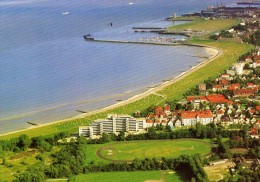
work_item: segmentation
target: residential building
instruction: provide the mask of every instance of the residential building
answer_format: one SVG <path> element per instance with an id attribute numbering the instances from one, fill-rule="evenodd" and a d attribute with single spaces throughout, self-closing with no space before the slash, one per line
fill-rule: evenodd
<path id="1" fill-rule="evenodd" d="M 234 97 L 247 97 L 255 94 L 256 90 L 255 92 L 255 89 L 247 88 L 242 88 L 244 89 L 239 89 L 233 90 L 233 93 Z"/>
<path id="2" fill-rule="evenodd" d="M 211 95 L 207 95 L 206 97 L 210 103 L 221 104 L 228 103 L 229 100 L 225 98 L 225 96 L 221 94 L 209 94 Z"/>
<path id="3" fill-rule="evenodd" d="M 115 133 L 123 131 L 126 132 L 137 131 L 145 129 L 147 127 L 144 119 L 138 119 L 134 118 L 129 115 L 108 115 L 107 119 L 99 119 L 94 121 L 91 125 L 87 126 L 83 126 L 79 127 L 79 135 L 81 135 L 92 138 L 95 135 L 102 135 L 102 133 Z"/>

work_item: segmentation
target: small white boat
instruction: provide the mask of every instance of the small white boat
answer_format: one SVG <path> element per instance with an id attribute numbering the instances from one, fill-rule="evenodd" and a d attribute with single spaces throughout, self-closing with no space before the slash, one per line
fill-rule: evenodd
<path id="1" fill-rule="evenodd" d="M 129 5 L 133 5 L 135 3 L 131 2 L 130 1 Z"/>
<path id="2" fill-rule="evenodd" d="M 64 15 L 68 15 L 70 13 L 68 11 L 66 12 L 61 13 Z"/>

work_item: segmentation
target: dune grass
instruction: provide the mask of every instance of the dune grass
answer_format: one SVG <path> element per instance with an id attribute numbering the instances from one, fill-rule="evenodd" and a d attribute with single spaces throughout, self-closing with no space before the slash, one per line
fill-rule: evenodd
<path id="1" fill-rule="evenodd" d="M 224 30 L 230 28 L 235 25 L 239 23 L 241 21 L 238 19 L 223 19 L 207 20 L 200 18 L 196 18 L 198 19 L 194 19 L 195 21 L 179 25 L 169 27 L 168 30 L 171 31 L 182 31 L 186 30 L 197 31 L 206 31 L 209 33 L 215 32 L 217 31 Z"/>

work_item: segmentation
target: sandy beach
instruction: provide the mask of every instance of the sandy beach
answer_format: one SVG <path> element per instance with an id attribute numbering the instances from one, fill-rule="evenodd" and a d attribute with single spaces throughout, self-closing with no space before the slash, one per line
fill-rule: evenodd
<path id="1" fill-rule="evenodd" d="M 74 117 L 62 120 L 60 120 L 48 123 L 30 127 L 25 129 L 14 131 L 2 134 L 0 134 L 0 136 L 5 136 L 11 134 L 13 134 L 19 132 L 27 131 L 33 129 L 60 123 L 71 121 L 73 119 L 82 118 L 107 111 L 114 109 L 118 107 L 123 106 L 141 99 L 162 90 L 167 87 L 180 80 L 183 79 L 190 74 L 194 72 L 200 68 L 206 65 L 217 58 L 222 55 L 223 51 L 214 47 L 209 47 L 201 45 L 193 45 L 195 44 L 189 45 L 188 44 L 185 46 L 197 46 L 204 47 L 204 48 L 208 55 L 212 55 L 212 56 L 195 66 L 191 67 L 191 69 L 190 69 L 185 72 L 183 72 L 179 75 L 171 80 L 167 81 L 156 87 L 150 89 L 140 94 L 134 96 L 128 99 L 109 106 L 107 107 L 86 113 L 84 113 Z"/>

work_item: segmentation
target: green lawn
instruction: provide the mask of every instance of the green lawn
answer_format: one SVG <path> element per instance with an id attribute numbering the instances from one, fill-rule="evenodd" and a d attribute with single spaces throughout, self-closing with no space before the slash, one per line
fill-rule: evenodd
<path id="1" fill-rule="evenodd" d="M 86 154 L 87 158 L 86 163 L 93 161 L 96 163 L 104 161 L 109 162 L 112 160 L 121 160 L 123 161 L 132 160 L 136 158 L 140 159 L 157 157 L 156 158 L 166 157 L 167 158 L 175 158 L 183 154 L 189 155 L 197 153 L 204 155 L 210 153 L 211 149 L 211 143 L 201 140 L 189 139 L 180 139 L 176 140 L 159 140 L 137 141 L 113 142 L 105 144 L 100 145 L 96 144 L 92 145 L 86 145 Z M 102 159 L 96 155 L 99 148 L 101 156 L 105 157 L 107 159 Z"/>
<path id="2" fill-rule="evenodd" d="M 195 19 L 195 21 L 175 26 L 169 27 L 168 30 L 171 31 L 182 31 L 186 30 L 199 31 L 206 31 L 209 33 L 215 32 L 220 30 L 224 30 L 230 28 L 235 25 L 239 23 L 239 20 L 237 19 L 222 19 L 210 20 L 206 20 L 201 18 L 199 19 Z"/>
<path id="3" fill-rule="evenodd" d="M 88 181 L 95 182 L 123 182 L 121 181 L 128 182 L 143 182 L 149 180 L 158 180 L 158 181 L 163 178 L 163 174 L 165 177 L 166 182 L 172 182 L 170 181 L 178 182 L 182 181 L 180 177 L 175 173 L 170 172 L 166 171 L 139 171 L 137 172 L 121 172 L 93 173 L 81 175 L 76 176 L 74 181 L 77 182 L 84 182 Z"/>

